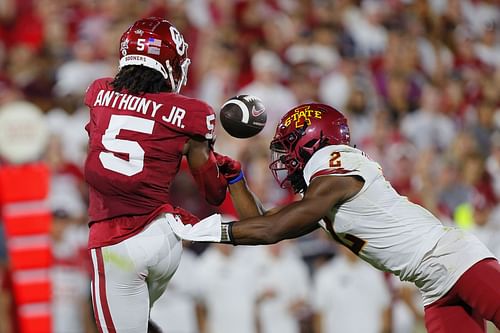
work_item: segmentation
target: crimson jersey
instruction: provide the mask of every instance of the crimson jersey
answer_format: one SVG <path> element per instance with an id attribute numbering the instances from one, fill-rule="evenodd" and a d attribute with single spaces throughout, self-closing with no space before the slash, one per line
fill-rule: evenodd
<path id="1" fill-rule="evenodd" d="M 197 137 L 209 140 L 213 138 L 215 115 L 210 106 L 199 100 L 172 93 L 164 93 L 136 95 L 115 92 L 110 85 L 111 78 L 95 80 L 89 87 L 85 96 L 85 103 L 90 109 L 90 120 L 86 127 L 89 137 L 88 155 L 85 164 L 85 178 L 89 185 L 89 211 L 90 223 L 120 218 L 127 224 L 128 234 L 137 232 L 160 212 L 176 212 L 169 204 L 169 187 L 180 166 L 184 144 L 191 138 Z M 126 237 L 119 237 L 110 243 L 120 240 Z M 98 244 L 103 245 L 103 239 Z"/>

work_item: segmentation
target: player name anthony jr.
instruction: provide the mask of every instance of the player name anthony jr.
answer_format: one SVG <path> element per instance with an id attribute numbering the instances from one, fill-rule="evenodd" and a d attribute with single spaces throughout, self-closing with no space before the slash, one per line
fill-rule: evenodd
<path id="1" fill-rule="evenodd" d="M 146 98 L 108 90 L 101 89 L 98 93 L 93 106 L 99 106 L 115 108 L 119 110 L 123 110 L 134 111 L 145 115 L 149 114 L 151 118 L 156 118 L 156 114 L 163 104 L 157 102 Z M 174 106 L 173 106 L 168 116 L 161 116 L 161 120 L 176 126 L 180 128 L 184 128 L 184 124 L 182 122 L 186 112 L 184 109 Z"/>

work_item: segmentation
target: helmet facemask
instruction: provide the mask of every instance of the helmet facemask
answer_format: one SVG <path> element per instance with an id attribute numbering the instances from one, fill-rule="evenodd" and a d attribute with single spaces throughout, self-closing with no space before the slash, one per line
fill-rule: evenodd
<path id="1" fill-rule="evenodd" d="M 172 67 L 170 64 L 169 60 L 166 61 L 165 66 L 167 70 L 168 75 L 167 75 L 173 92 L 179 93 L 182 87 L 186 85 L 187 83 L 187 79 L 188 69 L 191 62 L 189 58 L 185 58 L 182 62 L 179 66 L 180 66 L 181 77 L 177 80 L 177 84 L 175 83 L 174 72 Z"/>
<path id="2" fill-rule="evenodd" d="M 300 193 L 304 192 L 306 188 L 306 184 L 303 178 L 303 168 L 306 164 L 301 159 L 296 157 L 293 153 L 298 142 L 305 131 L 305 127 L 296 130 L 283 137 L 275 139 L 271 142 L 272 162 L 269 166 L 272 172 L 274 177 L 280 185 L 281 188 L 293 188 L 295 193 Z"/>

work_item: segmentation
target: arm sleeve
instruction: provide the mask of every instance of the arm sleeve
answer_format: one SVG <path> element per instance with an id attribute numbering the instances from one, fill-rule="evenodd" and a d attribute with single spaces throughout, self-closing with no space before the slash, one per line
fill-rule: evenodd
<path id="1" fill-rule="evenodd" d="M 216 159 L 212 151 L 210 151 L 207 161 L 199 168 L 195 170 L 191 169 L 191 172 L 200 191 L 208 203 L 218 206 L 223 202 L 226 196 L 227 188 L 227 182 L 223 176 L 219 171 L 216 163 Z"/>
<path id="2" fill-rule="evenodd" d="M 365 181 L 365 187 L 369 185 L 375 178 L 383 176 L 381 168 L 379 164 L 372 160 L 363 152 L 355 148 L 343 145 L 331 145 L 323 148 L 317 151 L 307 163 L 304 169 L 304 180 L 308 186 L 315 178 L 322 176 L 357 176 L 361 178 Z"/>
<path id="3" fill-rule="evenodd" d="M 184 120 L 185 127 L 183 130 L 186 134 L 192 137 L 201 138 L 212 142 L 215 138 L 215 133 L 216 115 L 210 106 L 202 101 L 195 99 L 188 99 L 186 102 L 186 107 L 187 111 L 185 121 Z"/>
<path id="4" fill-rule="evenodd" d="M 209 204 L 219 206 L 225 199 L 227 188 L 227 181 L 219 171 L 214 154 L 210 151 L 207 161 L 200 168 L 190 170 L 201 193 Z M 212 142 L 215 138 L 214 133 L 216 116 L 212 108 L 207 104 L 202 101 L 195 99 L 186 99 L 186 108 L 188 111 L 186 115 L 184 132 L 189 136 L 193 138 L 206 140 Z"/>
<path id="5" fill-rule="evenodd" d="M 342 146 L 328 146 L 315 153 L 306 166 L 304 170 L 304 178 L 308 186 L 316 177 L 329 175 L 334 176 L 360 176 L 364 178 L 362 175 L 358 156 L 348 149 L 342 149 Z"/>

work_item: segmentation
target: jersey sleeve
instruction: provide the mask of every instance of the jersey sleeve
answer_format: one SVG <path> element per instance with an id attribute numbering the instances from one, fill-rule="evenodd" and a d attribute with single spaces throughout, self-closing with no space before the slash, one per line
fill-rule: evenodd
<path id="1" fill-rule="evenodd" d="M 192 137 L 202 138 L 206 140 L 215 140 L 215 127 L 216 117 L 215 113 L 211 107 L 207 104 L 199 100 L 193 99 L 187 105 L 186 119 L 185 118 L 183 131 L 188 135 Z"/>
<path id="2" fill-rule="evenodd" d="M 315 152 L 304 168 L 304 179 L 307 185 L 311 183 L 313 179 L 323 176 L 358 176 L 364 180 L 364 186 L 360 193 L 364 191 L 373 181 L 379 177 L 383 177 L 382 169 L 378 163 L 370 159 L 365 153 L 358 149 L 345 145 L 331 145 L 323 148 Z"/>
<path id="3" fill-rule="evenodd" d="M 308 162 L 304 170 L 304 178 L 308 186 L 315 177 L 330 175 L 333 176 L 359 176 L 366 180 L 366 176 L 362 172 L 360 156 L 349 147 L 340 145 L 338 146 L 328 146 L 323 148 L 316 152 Z"/>

